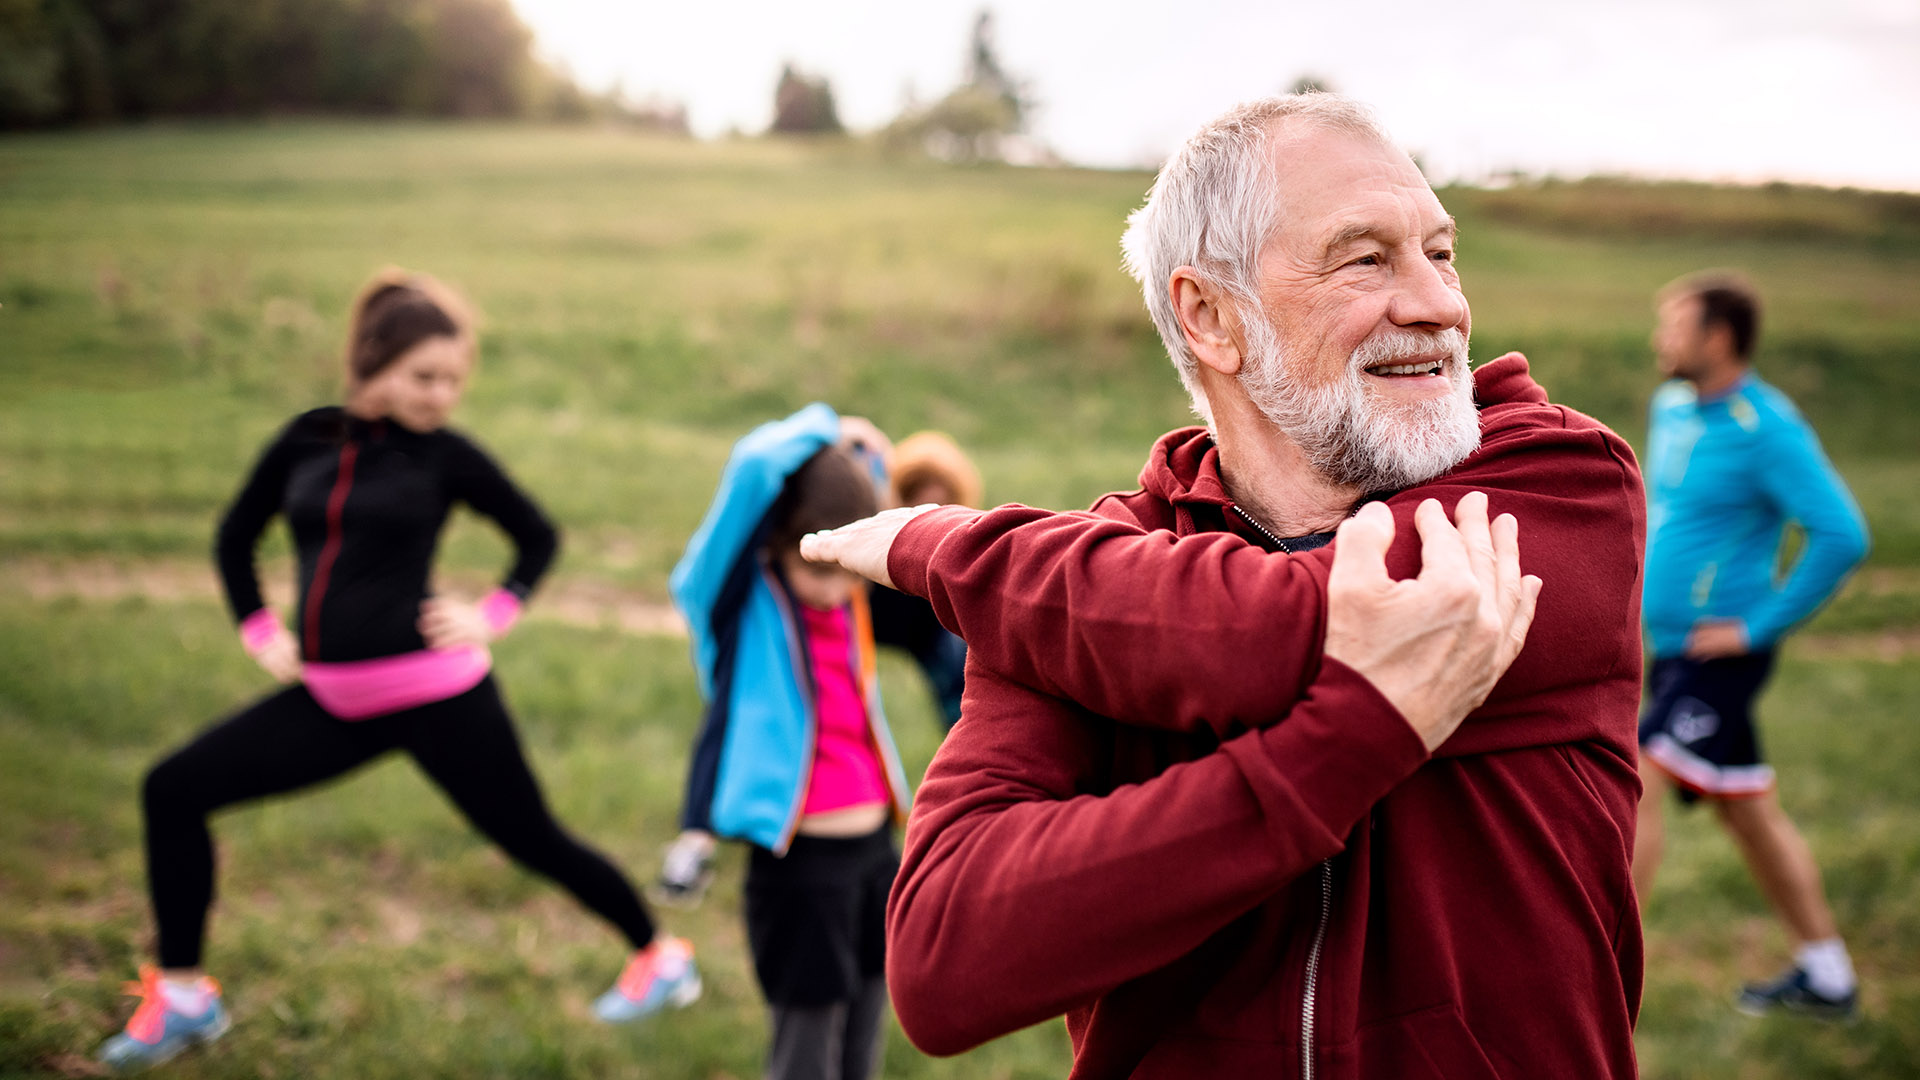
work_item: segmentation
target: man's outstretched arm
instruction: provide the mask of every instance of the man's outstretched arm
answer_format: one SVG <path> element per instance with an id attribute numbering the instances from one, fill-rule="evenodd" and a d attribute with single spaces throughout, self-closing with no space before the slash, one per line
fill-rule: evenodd
<path id="1" fill-rule="evenodd" d="M 1411 774 L 1479 701 L 1519 649 L 1532 609 L 1530 588 L 1507 610 L 1492 602 L 1498 590 L 1475 574 L 1465 547 L 1434 505 L 1423 516 L 1423 542 L 1436 570 L 1416 581 L 1392 582 L 1382 559 L 1393 534 L 1391 516 L 1381 507 L 1346 523 L 1329 582 L 1329 639 L 1339 651 L 1355 640 L 1355 658 L 1380 673 L 1377 679 L 1333 658 L 1283 724 L 1241 734 L 1198 760 L 1177 764 L 1145 782 L 1106 789 L 1101 783 L 1110 750 L 1100 719 L 976 665 L 969 671 L 966 716 L 936 756 L 919 794 L 888 913 L 888 982 L 904 1029 L 924 1050 L 948 1054 L 1063 1012 L 1176 960 L 1343 846 L 1345 836 L 1371 805 Z"/>
<path id="2" fill-rule="evenodd" d="M 810 543 L 806 550 L 846 557 L 848 568 L 930 600 L 943 623 L 967 639 L 981 666 L 1126 723 L 1179 730 L 1211 729 L 1222 736 L 1278 720 L 1299 699 L 1317 670 L 1324 637 L 1325 580 L 1334 554 L 1329 548 L 1301 555 L 1271 554 L 1229 533 L 1182 537 L 1088 514 L 1005 507 L 985 513 L 956 508 L 898 510 Z M 1411 520 L 1426 497 L 1455 508 L 1470 490 L 1489 492 L 1492 509 L 1515 514 L 1529 567 L 1553 579 L 1539 616 L 1555 650 L 1523 655 L 1495 698 L 1516 699 L 1550 686 L 1603 678 L 1637 662 L 1636 619 L 1644 508 L 1637 470 L 1624 443 L 1595 425 L 1514 439 L 1493 434 L 1480 453 L 1453 473 L 1386 500 L 1401 528 L 1386 560 L 1393 577 L 1412 577 L 1422 566 Z"/>

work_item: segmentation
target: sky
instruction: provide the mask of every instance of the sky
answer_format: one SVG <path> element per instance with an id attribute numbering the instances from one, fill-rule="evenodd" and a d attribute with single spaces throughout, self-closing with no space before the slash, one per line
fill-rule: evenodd
<path id="1" fill-rule="evenodd" d="M 1277 92 L 1308 74 L 1367 103 L 1436 180 L 1486 181 L 1509 171 L 1570 177 L 1598 173 L 1748 182 L 1782 180 L 1920 191 L 1920 0 L 1369 0 L 1359 3 L 1210 0 L 1002 0 L 993 7 L 996 44 L 1004 69 L 1025 80 L 1037 105 L 1030 133 L 1069 161 L 1096 166 L 1154 166 L 1189 132 L 1238 101 Z M 911 98 L 934 100 L 964 78 L 970 33 L 982 0 L 628 0 L 513 0 L 545 57 L 563 64 L 586 86 L 685 103 L 696 135 L 763 131 L 771 119 L 773 88 L 784 62 L 830 79 L 843 121 L 856 131 L 880 127 Z"/>

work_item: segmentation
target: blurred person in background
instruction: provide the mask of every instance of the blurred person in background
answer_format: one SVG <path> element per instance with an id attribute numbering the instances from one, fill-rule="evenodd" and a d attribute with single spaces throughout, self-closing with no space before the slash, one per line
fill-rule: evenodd
<path id="1" fill-rule="evenodd" d="M 950 729 L 960 719 L 967 648 L 963 640 L 942 626 L 927 600 L 875 584 L 870 591 L 876 638 L 881 645 L 900 647 L 914 657 L 928 681 L 944 725 Z M 953 505 L 977 508 L 983 506 L 983 488 L 978 470 L 952 438 L 938 431 L 922 431 L 908 436 L 892 449 L 888 506 Z"/>
<path id="2" fill-rule="evenodd" d="M 659 888 L 678 899 L 696 899 L 710 878 L 716 839 L 735 839 L 751 846 L 744 890 L 747 939 L 756 977 L 769 1007 L 771 1036 L 766 1075 L 773 1080 L 866 1080 L 879 1061 L 886 1004 L 884 912 L 899 861 L 892 830 L 906 819 L 908 787 L 881 705 L 866 584 L 846 571 L 800 559 L 800 537 L 869 515 L 879 507 L 872 464 L 855 446 L 882 451 L 885 440 L 870 423 L 816 404 L 752 430 L 734 445 L 712 504 L 669 580 L 673 596 L 688 622 L 706 712 L 691 756 L 682 813 L 683 832 L 667 853 Z"/>
<path id="3" fill-rule="evenodd" d="M 945 739 L 919 792 L 889 913 L 889 983 L 904 1030 L 924 1049 L 947 1054 L 1065 1012 L 1079 1079 L 1273 1075 L 1324 1078 L 1632 1077 L 1643 943 L 1631 875 L 1644 495 L 1630 448 L 1598 422 L 1550 402 L 1517 353 L 1468 369 L 1470 314 L 1455 261 L 1455 225 L 1417 169 L 1360 106 L 1330 94 L 1253 101 L 1207 124 L 1172 155 L 1125 234 L 1127 261 L 1204 427 L 1170 431 L 1153 449 L 1135 490 L 1105 496 L 1087 513 L 902 509 L 807 542 L 805 550 L 922 597 L 969 645 L 964 719 Z"/>
<path id="4" fill-rule="evenodd" d="M 220 524 L 216 548 L 218 570 L 245 649 L 284 688 L 208 729 L 152 767 L 142 793 L 149 884 L 158 933 L 158 966 L 141 969 L 140 1002 L 127 1026 L 100 1049 L 101 1061 L 122 1070 L 152 1065 L 224 1034 L 231 1023 L 217 983 L 202 971 L 203 933 L 215 889 L 214 849 L 207 817 L 225 807 L 330 782 L 396 749 L 407 753 L 471 823 L 521 865 L 555 881 L 623 934 L 632 952 L 621 976 L 595 1005 L 603 1020 L 628 1020 L 697 998 L 701 984 L 686 941 L 660 936 L 631 883 L 604 856 L 577 841 L 552 817 L 492 674 L 489 644 L 507 632 L 556 553 L 559 535 L 540 510 L 478 445 L 446 425 L 473 372 L 477 343 L 465 303 L 430 276 L 390 271 L 375 277 L 354 304 L 348 343 L 346 402 L 297 415 L 268 445 Z M 464 503 L 504 529 L 517 558 L 501 585 L 476 605 L 429 593 L 430 561 L 455 503 Z M 286 517 L 298 563 L 296 632 L 261 597 L 254 550 L 272 518 Z"/>
<path id="5" fill-rule="evenodd" d="M 1791 400 L 1752 371 L 1761 304 L 1751 285 L 1734 274 L 1709 272 L 1678 280 L 1660 291 L 1652 343 L 1659 369 L 1670 380 L 1653 396 L 1648 443 L 1649 526 L 1643 610 L 1652 660 L 1640 730 L 1643 783 L 1634 860 L 1635 885 L 1644 900 L 1652 886 L 1664 846 L 1663 801 L 1672 790 L 1684 805 L 1708 799 L 1791 938 L 1794 962 L 1778 979 L 1742 988 L 1735 1001 L 1744 1012 L 1783 1009 L 1827 1017 L 1850 1018 L 1857 1009 L 1856 976 L 1809 847 L 1778 801 L 1773 770 L 1762 758 L 1752 703 L 1770 674 L 1780 640 L 1828 600 L 1867 552 L 1868 538 L 1861 511 Z M 1805 540 L 1785 575 L 1778 573 L 1788 524 L 1798 527 Z"/>

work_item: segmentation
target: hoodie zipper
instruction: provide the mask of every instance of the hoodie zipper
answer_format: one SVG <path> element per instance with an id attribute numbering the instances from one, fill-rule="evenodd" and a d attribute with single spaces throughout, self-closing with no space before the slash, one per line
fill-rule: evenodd
<path id="1" fill-rule="evenodd" d="M 1231 504 L 1231 507 L 1237 515 L 1283 553 L 1294 554 L 1289 542 L 1278 537 L 1249 513 L 1236 504 Z"/>
<path id="2" fill-rule="evenodd" d="M 1307 960 L 1302 1005 L 1302 1080 L 1312 1080 L 1315 1075 L 1313 1041 L 1315 1027 L 1317 986 L 1323 947 L 1331 912 L 1333 885 L 1333 872 L 1330 858 L 1320 863 L 1320 916 Z"/>
<path id="3" fill-rule="evenodd" d="M 1331 913 L 1333 885 L 1333 871 L 1330 859 L 1319 863 L 1320 891 L 1320 912 L 1315 934 L 1308 955 L 1304 982 L 1301 1016 L 1302 1080 L 1313 1080 L 1315 1069 L 1313 1043 L 1315 1030 L 1317 986 L 1324 943 Z M 1231 506 L 1236 514 L 1283 553 L 1293 553 L 1290 546 L 1237 504 Z"/>

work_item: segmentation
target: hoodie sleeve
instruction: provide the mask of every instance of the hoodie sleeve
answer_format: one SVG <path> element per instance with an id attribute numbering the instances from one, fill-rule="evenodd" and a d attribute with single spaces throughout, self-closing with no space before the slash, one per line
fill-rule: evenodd
<path id="1" fill-rule="evenodd" d="M 1325 627 L 1326 586 L 1332 548 L 1294 555 L 1267 552 L 1229 533 L 1180 537 L 1101 517 L 1006 507 L 982 513 L 952 507 L 922 515 L 904 528 L 889 554 L 889 573 L 898 588 L 929 598 L 943 624 L 965 639 L 982 667 L 1122 722 L 1185 731 L 1208 728 L 1223 737 L 1284 718 L 1318 672 Z M 1545 581 L 1529 642 L 1488 703 L 1516 699 L 1565 682 L 1614 678 L 1627 666 L 1637 673 L 1639 580 L 1644 543 L 1644 501 L 1637 467 L 1625 442 L 1586 418 L 1549 406 L 1529 406 L 1530 421 L 1491 430 L 1481 450 L 1450 474 L 1387 499 L 1398 528 L 1386 562 L 1396 579 L 1418 574 L 1419 540 L 1412 519 L 1419 502 L 1435 497 L 1449 510 L 1468 491 L 1485 491 L 1493 514 L 1513 513 L 1519 521 L 1522 567 Z"/>
<path id="2" fill-rule="evenodd" d="M 1185 730 L 1207 727 L 1224 734 L 1273 721 L 1293 706 L 1316 668 L 1324 634 L 1326 560 L 1269 554 L 1226 532 L 1183 537 L 1085 513 L 1061 513 L 1011 506 L 984 512 L 949 506 L 918 517 L 903 530 L 889 554 L 889 572 L 898 588 L 927 598 L 941 622 L 964 639 L 981 665 L 1042 693 L 1074 701 L 1099 714 L 1137 725 Z"/>
<path id="3" fill-rule="evenodd" d="M 917 797 L 888 911 L 887 982 L 903 1029 L 924 1051 L 948 1055 L 1079 1006 L 1127 982 L 1168 966 L 1343 846 L 1346 836 L 1369 808 L 1428 759 L 1424 746 L 1396 710 L 1352 669 L 1331 661 L 1283 724 L 1240 735 L 1195 760 L 1173 765 L 1152 779 L 1100 792 L 1101 763 L 1112 759 L 1111 729 L 1068 703 L 1039 694 L 972 663 L 967 678 L 965 717 L 938 751 Z"/>

